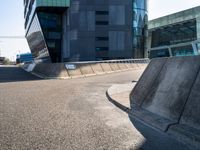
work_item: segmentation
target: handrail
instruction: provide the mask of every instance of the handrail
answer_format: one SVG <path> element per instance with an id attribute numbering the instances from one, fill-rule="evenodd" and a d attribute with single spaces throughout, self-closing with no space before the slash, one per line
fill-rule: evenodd
<path id="1" fill-rule="evenodd" d="M 146 58 L 142 59 L 126 59 L 114 60 L 110 60 L 96 61 L 87 61 L 73 62 L 68 62 L 64 64 L 88 64 L 103 63 L 129 63 L 127 62 L 136 63 L 149 63 L 150 61 L 150 59 Z"/>

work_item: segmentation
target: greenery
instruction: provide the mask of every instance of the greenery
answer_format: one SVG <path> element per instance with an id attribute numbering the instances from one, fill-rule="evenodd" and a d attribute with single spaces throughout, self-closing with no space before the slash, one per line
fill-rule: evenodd
<path id="1" fill-rule="evenodd" d="M 5 58 L 2 62 L 3 65 L 9 65 L 13 63 L 7 58 Z"/>

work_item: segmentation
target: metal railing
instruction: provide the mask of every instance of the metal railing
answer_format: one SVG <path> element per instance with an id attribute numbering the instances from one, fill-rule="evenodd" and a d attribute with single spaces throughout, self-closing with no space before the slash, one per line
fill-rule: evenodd
<path id="1" fill-rule="evenodd" d="M 64 64 L 89 64 L 104 63 L 133 63 L 144 64 L 148 64 L 150 61 L 150 59 L 146 58 L 142 59 L 127 59 L 113 60 L 109 60 L 95 61 L 86 61 L 72 62 L 68 62 Z"/>

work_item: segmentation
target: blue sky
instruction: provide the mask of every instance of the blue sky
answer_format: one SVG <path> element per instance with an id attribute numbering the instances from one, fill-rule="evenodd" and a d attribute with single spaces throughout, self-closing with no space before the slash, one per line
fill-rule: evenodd
<path id="1" fill-rule="evenodd" d="M 24 29 L 23 8 L 23 0 L 1 0 L 0 11 L 0 21 L 1 19 L 0 26 L 0 36 L 8 35 L 9 36 L 23 35 L 25 34 Z M 166 15 L 186 9 L 194 7 L 200 5 L 200 0 L 149 0 L 149 19 L 152 19 Z M 17 39 L 19 40 L 13 39 L 0 39 L 0 55 L 3 56 L 7 57 L 10 59 L 15 59 L 16 54 L 20 53 L 29 52 L 30 50 L 29 51 L 28 45 L 25 39 Z"/>

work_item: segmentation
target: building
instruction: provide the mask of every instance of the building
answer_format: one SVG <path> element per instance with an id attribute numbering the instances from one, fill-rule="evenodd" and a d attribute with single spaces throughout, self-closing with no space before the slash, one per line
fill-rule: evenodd
<path id="1" fill-rule="evenodd" d="M 186 10 L 176 13 L 159 18 L 149 21 L 148 26 L 148 42 L 147 47 L 148 45 L 148 51 L 146 51 L 146 57 L 148 54 L 150 58 L 159 57 L 185 56 L 192 55 L 199 55 L 200 53 L 200 6 L 198 7 L 197 7 Z"/>
<path id="2" fill-rule="evenodd" d="M 26 35 L 27 40 L 32 53 L 35 59 L 41 59 L 44 61 L 58 62 L 75 61 L 88 61 L 114 59 L 137 58 L 143 58 L 147 40 L 147 24 L 148 20 L 147 13 L 147 0 L 24 0 L 25 12 L 24 10 Z"/>
<path id="3" fill-rule="evenodd" d="M 25 53 L 23 54 L 18 54 L 16 58 L 16 63 L 20 63 L 31 62 L 33 61 L 33 55 L 30 53 Z"/>

